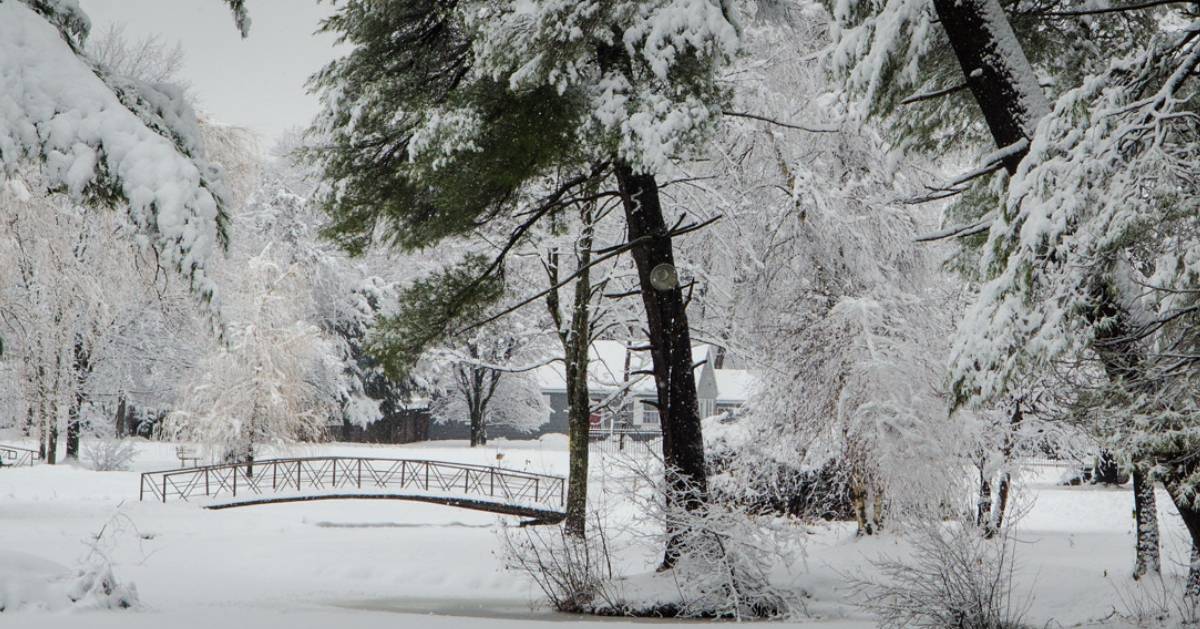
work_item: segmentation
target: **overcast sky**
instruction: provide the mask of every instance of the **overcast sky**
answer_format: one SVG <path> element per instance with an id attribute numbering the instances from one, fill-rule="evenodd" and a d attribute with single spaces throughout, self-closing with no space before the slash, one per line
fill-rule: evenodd
<path id="1" fill-rule="evenodd" d="M 218 121 L 248 127 L 262 136 L 266 149 L 287 127 L 306 126 L 318 109 L 316 99 L 305 92 L 304 84 L 308 76 L 334 57 L 331 37 L 313 35 L 321 18 L 332 10 L 329 4 L 309 0 L 247 0 L 252 22 L 249 39 L 241 40 L 226 4 L 220 0 L 79 0 L 92 19 L 94 32 L 104 31 L 110 24 L 123 23 L 131 40 L 158 33 L 170 44 L 181 43 L 186 56 L 183 74 L 198 98 L 200 108 Z"/>

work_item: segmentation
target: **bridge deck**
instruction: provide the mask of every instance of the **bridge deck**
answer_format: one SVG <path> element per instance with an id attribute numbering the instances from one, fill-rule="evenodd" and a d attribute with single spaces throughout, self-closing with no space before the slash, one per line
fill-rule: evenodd
<path id="1" fill-rule="evenodd" d="M 140 499 L 166 502 L 171 499 L 203 501 L 206 508 L 215 509 L 318 500 L 345 499 L 387 499 L 420 501 L 531 518 L 539 522 L 557 522 L 565 517 L 565 478 L 486 466 L 426 460 L 343 457 L 307 457 L 263 460 L 248 464 L 226 464 L 143 473 L 141 477 Z"/>

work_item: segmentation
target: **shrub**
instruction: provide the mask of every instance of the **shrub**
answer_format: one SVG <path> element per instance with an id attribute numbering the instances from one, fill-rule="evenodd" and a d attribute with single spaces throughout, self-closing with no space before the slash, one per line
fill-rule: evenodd
<path id="1" fill-rule="evenodd" d="M 913 537 L 913 556 L 907 560 L 885 559 L 874 564 L 882 576 L 877 581 L 858 581 L 859 589 L 866 595 L 865 606 L 878 614 L 882 628 L 975 629 L 1017 629 L 1023 627 L 1021 619 L 1028 606 L 1018 606 L 1012 594 L 1012 581 L 1015 568 L 1011 528 L 1005 527 L 991 539 L 985 539 L 979 529 L 965 522 L 955 523 L 931 522 L 916 528 Z"/>
<path id="2" fill-rule="evenodd" d="M 123 471 L 128 469 L 136 455 L 136 449 L 134 444 L 131 440 L 109 439 L 100 439 L 89 442 L 82 450 L 82 459 L 92 469 L 96 471 Z"/>

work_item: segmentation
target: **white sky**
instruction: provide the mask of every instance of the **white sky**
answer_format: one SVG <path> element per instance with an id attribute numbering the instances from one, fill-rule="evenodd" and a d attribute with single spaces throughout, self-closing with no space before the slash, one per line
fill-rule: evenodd
<path id="1" fill-rule="evenodd" d="M 307 94 L 304 85 L 307 77 L 335 57 L 331 36 L 313 36 L 321 18 L 332 10 L 331 5 L 313 0 L 248 0 L 252 24 L 249 39 L 241 39 L 226 4 L 220 0 L 80 0 L 81 5 L 92 19 L 94 32 L 103 32 L 110 24 L 125 23 L 127 36 L 135 40 L 159 33 L 168 44 L 181 43 L 185 56 L 183 76 L 190 84 L 202 110 L 220 122 L 247 127 L 260 134 L 267 149 L 286 128 L 308 125 L 317 110 L 316 98 Z"/>

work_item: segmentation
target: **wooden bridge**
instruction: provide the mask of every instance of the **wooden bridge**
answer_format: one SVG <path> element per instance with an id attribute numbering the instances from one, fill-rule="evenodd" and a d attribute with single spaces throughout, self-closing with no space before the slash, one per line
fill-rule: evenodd
<path id="1" fill-rule="evenodd" d="M 202 502 L 205 508 L 216 509 L 293 502 L 339 499 L 389 499 L 427 502 L 529 518 L 538 523 L 556 523 L 565 517 L 565 478 L 479 465 L 423 460 L 343 457 L 307 457 L 261 460 L 249 465 L 244 463 L 215 465 L 145 473 L 141 475 L 139 499 L 166 502 L 173 499 Z"/>
<path id="2" fill-rule="evenodd" d="M 15 466 L 32 465 L 41 458 L 39 451 L 31 449 L 8 445 L 0 444 L 0 465 L 7 466 Z"/>

